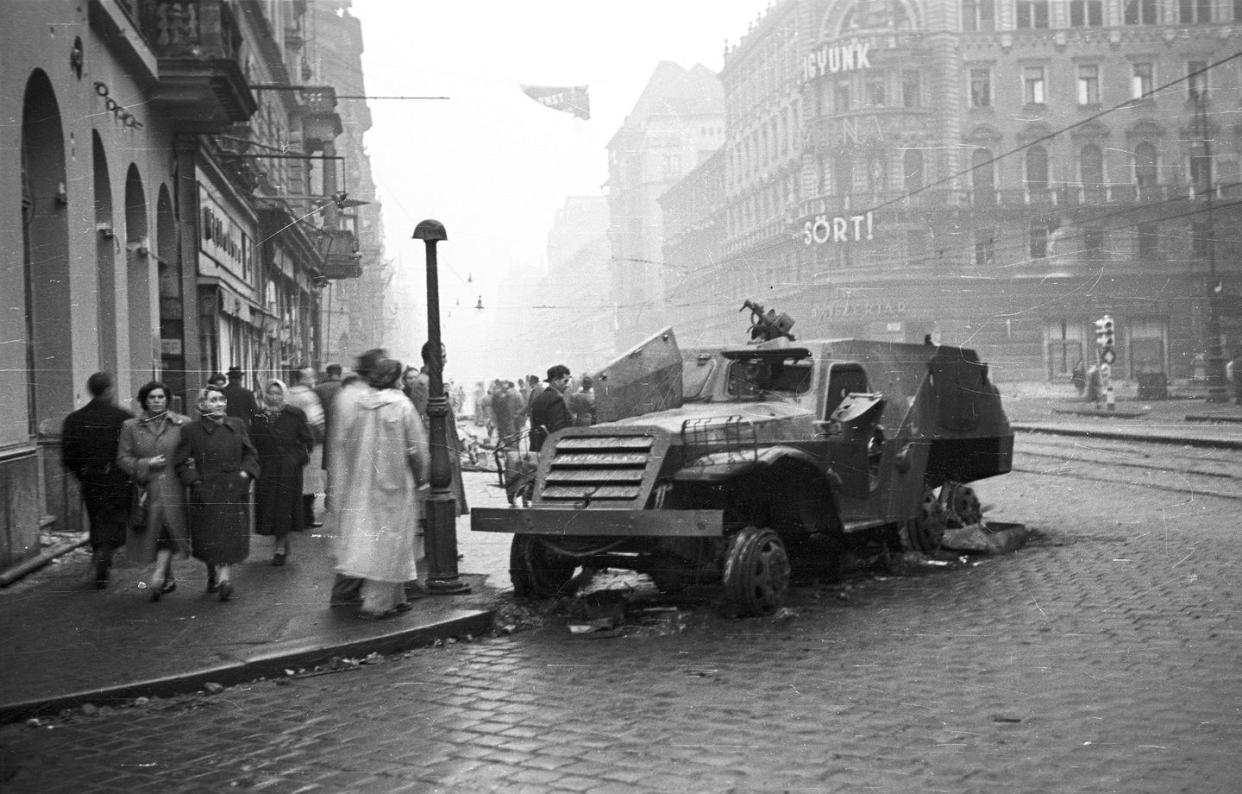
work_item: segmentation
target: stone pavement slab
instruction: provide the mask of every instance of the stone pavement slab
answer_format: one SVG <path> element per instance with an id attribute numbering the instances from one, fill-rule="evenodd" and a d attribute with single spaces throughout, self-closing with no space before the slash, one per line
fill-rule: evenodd
<path id="1" fill-rule="evenodd" d="M 101 702 L 194 689 L 209 681 L 224 684 L 344 657 L 393 652 L 448 636 L 485 633 L 491 626 L 490 595 L 484 574 L 463 574 L 473 592 L 459 596 L 426 596 L 416 599 L 412 611 L 389 620 L 363 621 L 352 607 L 328 607 L 333 576 L 326 537 L 305 534 L 297 537 L 287 566 L 270 566 L 270 540 L 253 537 L 251 558 L 234 570 L 236 593 L 229 603 L 205 592 L 206 568 L 194 559 L 175 563 L 177 589 L 153 604 L 146 589 L 137 586 L 144 571 L 119 555 L 108 590 L 95 591 L 89 578 L 88 553 L 79 551 L 33 578 L 0 592 L 0 634 L 5 640 L 0 656 L 0 722 L 52 711 L 83 701 Z"/>

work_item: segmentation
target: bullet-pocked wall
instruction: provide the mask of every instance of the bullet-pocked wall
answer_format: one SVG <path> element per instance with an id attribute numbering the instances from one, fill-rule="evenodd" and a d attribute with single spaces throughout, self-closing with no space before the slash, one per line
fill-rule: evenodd
<path id="1" fill-rule="evenodd" d="M 0 321 L 0 567 L 37 554 L 39 522 L 54 521 L 59 528 L 82 528 L 76 491 L 60 465 L 59 434 L 63 417 L 86 402 L 85 380 L 94 371 L 110 370 L 116 378 L 118 403 L 126 404 L 158 364 L 157 260 L 150 237 L 155 224 L 154 199 L 171 181 L 170 131 L 148 109 L 150 97 L 139 77 L 155 65 L 133 61 L 133 50 L 106 23 L 127 13 L 118 3 L 19 0 L 0 5 L 0 118 L 11 121 L 0 126 L 0 295 L 4 300 Z"/>

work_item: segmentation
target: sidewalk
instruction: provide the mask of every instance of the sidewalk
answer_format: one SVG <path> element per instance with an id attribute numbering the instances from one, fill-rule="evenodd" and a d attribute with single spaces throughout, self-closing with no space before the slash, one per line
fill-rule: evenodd
<path id="1" fill-rule="evenodd" d="M 1122 382 L 1115 387 L 1115 408 L 1112 412 L 1081 400 L 1070 384 L 1027 383 L 999 384 L 1002 404 L 1016 432 L 1040 432 L 1242 450 L 1242 406 L 1232 399 L 1226 403 L 1207 403 L 1205 385 L 1177 381 L 1170 385 L 1170 400 L 1138 400 L 1134 383 Z"/>
<path id="2" fill-rule="evenodd" d="M 0 671 L 0 722 L 56 713 L 62 708 L 86 702 L 104 705 L 138 697 L 193 691 L 210 682 L 227 685 L 263 675 L 275 675 L 328 662 L 333 658 L 362 658 L 373 652 L 391 653 L 449 637 L 483 634 L 491 630 L 495 593 L 508 587 L 507 562 L 508 537 L 470 533 L 468 516 L 457 523 L 461 576 L 472 588 L 468 595 L 415 598 L 412 611 L 388 620 L 366 621 L 357 617 L 355 607 L 328 607 L 332 578 L 327 539 L 307 532 L 296 537 L 287 566 L 270 566 L 270 538 L 251 537 L 251 557 L 234 571 L 236 593 L 229 603 L 205 592 L 205 567 L 195 559 L 175 563 L 176 590 L 152 604 L 147 590 L 136 587 L 143 571 L 118 553 L 108 590 L 96 591 L 90 578 L 89 552 L 82 548 L 0 591 Z M 484 488 L 485 475 L 469 473 L 471 498 L 486 503 L 505 497 L 497 488 Z"/>

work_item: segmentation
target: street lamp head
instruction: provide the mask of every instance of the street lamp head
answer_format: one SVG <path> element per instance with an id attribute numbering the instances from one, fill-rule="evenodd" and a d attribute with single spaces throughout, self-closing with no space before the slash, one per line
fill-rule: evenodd
<path id="1" fill-rule="evenodd" d="M 427 219 L 418 223 L 412 238 L 427 241 L 443 241 L 448 239 L 444 225 L 437 220 Z"/>

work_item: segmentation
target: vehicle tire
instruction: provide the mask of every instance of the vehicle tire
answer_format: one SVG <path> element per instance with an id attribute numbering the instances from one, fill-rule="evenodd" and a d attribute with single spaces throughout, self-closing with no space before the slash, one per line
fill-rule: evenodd
<path id="1" fill-rule="evenodd" d="M 907 520 L 904 525 L 904 536 L 909 549 L 927 555 L 932 555 L 940 550 L 947 525 L 945 508 L 933 489 L 927 488 L 924 493 L 918 515 L 914 518 Z"/>
<path id="2" fill-rule="evenodd" d="M 770 614 L 782 606 L 787 596 L 790 579 L 790 563 L 784 544 L 778 535 L 771 529 L 747 526 L 734 536 L 727 552 L 722 582 L 725 608 L 727 613 L 739 616 L 754 616 Z"/>
<path id="3" fill-rule="evenodd" d="M 547 547 L 537 536 L 515 534 L 511 545 L 510 560 L 510 575 L 516 596 L 524 598 L 545 598 L 570 594 L 573 589 L 571 581 L 577 566 L 575 559 L 557 554 Z"/>

